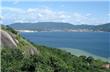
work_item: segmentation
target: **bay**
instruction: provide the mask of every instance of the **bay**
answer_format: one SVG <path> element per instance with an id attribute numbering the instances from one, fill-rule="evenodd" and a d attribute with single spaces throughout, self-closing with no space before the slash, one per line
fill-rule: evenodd
<path id="1" fill-rule="evenodd" d="M 106 58 L 109 58 L 110 56 L 110 33 L 108 32 L 27 32 L 29 33 L 25 32 L 21 32 L 22 37 L 23 36 L 32 42 L 34 42 L 36 44 L 45 45 L 50 47 L 59 48 L 63 48 L 70 49 L 70 48 L 82 50 L 92 54 Z"/>

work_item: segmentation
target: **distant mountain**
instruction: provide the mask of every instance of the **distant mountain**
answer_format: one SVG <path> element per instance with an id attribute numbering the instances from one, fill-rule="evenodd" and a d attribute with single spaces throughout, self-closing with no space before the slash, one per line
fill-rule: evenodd
<path id="1" fill-rule="evenodd" d="M 108 32 L 109 31 L 110 33 L 110 23 L 108 23 L 100 25 L 83 25 L 85 24 L 81 25 L 74 25 L 69 23 L 55 22 L 40 22 L 36 23 L 15 23 L 10 25 L 11 27 L 17 30 L 27 30 L 42 31 L 107 31 Z"/>
<path id="2" fill-rule="evenodd" d="M 52 30 L 61 30 L 68 29 L 72 29 L 72 26 L 74 25 L 67 23 L 62 23 L 58 22 L 60 23 L 54 22 L 40 22 L 36 23 L 15 23 L 10 25 L 11 27 L 17 29 L 18 30 L 22 29 L 20 30 L 26 30 L 24 29 L 29 30 L 35 30 L 44 31 L 47 30 L 45 31 Z"/>
<path id="3" fill-rule="evenodd" d="M 105 23 L 107 24 L 97 25 L 95 28 L 95 30 L 105 31 L 110 32 L 110 23 Z"/>

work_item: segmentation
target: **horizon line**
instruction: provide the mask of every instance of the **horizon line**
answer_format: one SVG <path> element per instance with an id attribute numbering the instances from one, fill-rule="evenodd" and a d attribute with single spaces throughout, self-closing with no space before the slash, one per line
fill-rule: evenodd
<path id="1" fill-rule="evenodd" d="M 96 25 L 92 24 L 86 24 L 82 23 L 82 24 L 81 23 L 77 24 L 73 23 L 75 24 L 67 22 L 50 22 L 52 21 L 45 22 L 47 21 L 42 22 L 38 21 L 40 22 L 15 22 L 8 24 L 1 23 L 2 26 L 2 24 L 5 25 L 9 25 L 19 23 L 34 23 L 32 24 L 37 23 L 50 23 L 48 22 L 53 23 L 66 23 L 74 25 L 94 25 L 94 26 L 99 25 L 107 24 L 110 23 L 110 22 L 103 23 L 99 24 L 94 24 Z"/>

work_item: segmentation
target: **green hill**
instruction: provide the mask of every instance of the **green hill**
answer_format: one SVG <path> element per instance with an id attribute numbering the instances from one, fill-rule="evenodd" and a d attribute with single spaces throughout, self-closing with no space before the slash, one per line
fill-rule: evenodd
<path id="1" fill-rule="evenodd" d="M 45 31 L 50 31 L 57 30 L 66 31 L 75 30 L 79 31 L 80 30 L 95 31 L 105 31 L 110 32 L 110 23 L 103 24 L 99 25 L 88 25 L 84 24 L 80 25 L 74 25 L 69 23 L 57 22 L 39 22 L 37 23 L 18 23 L 10 24 L 11 27 L 17 30 L 30 30 Z"/>
<path id="2" fill-rule="evenodd" d="M 95 30 L 105 31 L 110 32 L 110 23 L 108 23 L 101 25 L 97 25 L 95 28 Z"/>
<path id="3" fill-rule="evenodd" d="M 67 52 L 63 51 L 59 49 L 46 47 L 47 46 L 42 46 L 36 45 L 30 42 L 21 36 L 20 36 L 18 32 L 17 32 L 11 28 L 7 26 L 2 26 L 2 30 L 1 28 L 0 32 L 2 32 L 1 43 L 2 41 L 1 56 L 1 72 L 109 72 L 110 70 L 102 66 L 109 63 L 105 62 L 104 62 L 100 60 L 93 60 L 95 59 L 91 57 L 81 56 L 78 57 Z M 11 44 L 6 44 L 9 43 Z M 5 33 L 5 37 L 4 35 Z"/>
<path id="4" fill-rule="evenodd" d="M 54 22 L 40 22 L 36 23 L 16 23 L 9 25 L 13 28 L 19 30 L 26 30 L 24 29 L 29 30 L 34 30 L 43 31 L 56 30 L 60 30 L 71 29 L 73 25 L 68 23 Z"/>

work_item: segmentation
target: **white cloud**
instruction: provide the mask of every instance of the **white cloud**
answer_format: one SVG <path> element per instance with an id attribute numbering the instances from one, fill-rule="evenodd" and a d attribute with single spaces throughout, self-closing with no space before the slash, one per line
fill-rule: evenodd
<path id="1" fill-rule="evenodd" d="M 14 8 L 6 7 L 2 7 L 2 13 L 3 19 L 1 19 L 5 22 L 13 22 L 11 23 L 16 22 L 40 22 L 38 21 L 42 22 L 40 21 L 45 22 L 49 21 L 58 22 L 66 22 L 76 24 L 82 24 L 80 23 L 87 24 L 94 24 L 104 22 L 106 22 L 106 20 L 101 20 L 101 21 L 97 19 L 90 17 L 93 15 L 90 13 L 84 14 L 86 15 L 77 12 L 69 13 L 71 12 L 58 11 L 54 11 L 50 9 L 46 8 L 30 8 L 26 9 Z"/>

